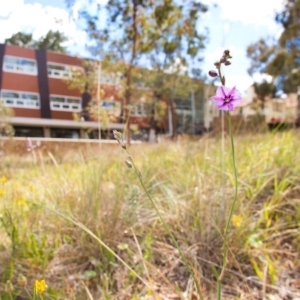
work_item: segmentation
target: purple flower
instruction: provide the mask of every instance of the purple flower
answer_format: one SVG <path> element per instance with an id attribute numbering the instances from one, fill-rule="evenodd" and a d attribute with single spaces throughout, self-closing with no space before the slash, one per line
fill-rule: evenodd
<path id="1" fill-rule="evenodd" d="M 231 89 L 224 86 L 220 86 L 217 90 L 216 95 L 210 98 L 215 102 L 216 105 L 220 110 L 233 111 L 235 107 L 239 104 L 242 98 L 240 93 L 237 91 L 235 87 L 231 88 Z"/>

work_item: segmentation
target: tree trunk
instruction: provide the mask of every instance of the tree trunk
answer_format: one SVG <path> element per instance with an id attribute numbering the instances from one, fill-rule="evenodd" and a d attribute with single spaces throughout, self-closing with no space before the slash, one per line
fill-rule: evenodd
<path id="1" fill-rule="evenodd" d="M 156 130 L 155 113 L 155 101 L 153 101 L 151 111 L 150 124 L 149 137 L 148 139 L 149 143 L 153 143 L 156 142 Z"/>
<path id="2" fill-rule="evenodd" d="M 173 140 L 177 140 L 178 133 L 177 126 L 178 128 L 177 115 L 176 110 L 176 106 L 172 99 L 170 99 L 170 103 L 172 118 L 172 125 L 173 129 L 172 136 L 171 136 Z"/>
<path id="3" fill-rule="evenodd" d="M 131 72 L 136 58 L 137 52 L 137 47 L 136 49 L 137 43 L 137 17 L 138 1 L 134 0 L 133 1 L 133 30 L 134 34 L 133 39 L 133 48 L 131 57 L 130 64 L 128 67 L 126 74 L 126 87 L 124 103 L 125 104 L 123 108 L 124 110 L 124 115 L 126 122 L 125 128 L 126 136 L 126 142 L 129 147 L 131 138 L 130 123 L 130 116 L 129 107 L 128 107 L 131 101 Z"/>

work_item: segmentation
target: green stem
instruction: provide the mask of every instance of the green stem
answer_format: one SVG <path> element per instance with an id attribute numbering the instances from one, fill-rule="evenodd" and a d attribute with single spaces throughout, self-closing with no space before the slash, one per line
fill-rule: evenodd
<path id="1" fill-rule="evenodd" d="M 229 111 L 228 113 L 228 121 L 230 137 L 231 145 L 231 149 L 232 161 L 234 173 L 235 186 L 234 199 L 231 205 L 230 210 L 229 216 L 225 227 L 223 241 L 223 258 L 222 269 L 220 274 L 217 278 L 216 276 L 217 282 L 217 300 L 221 300 L 221 286 L 227 262 L 227 254 L 228 250 L 227 243 L 227 236 L 230 224 L 234 209 L 237 198 L 238 185 L 237 176 L 237 171 L 235 161 L 234 143 L 232 129 L 231 117 Z M 223 86 L 225 86 L 225 78 L 226 77 L 222 76 L 221 70 L 221 66 L 220 64 L 217 68 L 219 77 Z"/>
<path id="2" fill-rule="evenodd" d="M 232 129 L 231 117 L 229 113 L 228 114 L 228 121 L 230 137 L 231 145 L 231 152 L 233 168 L 234 172 L 235 190 L 234 195 L 234 199 L 231 205 L 229 215 L 224 232 L 223 251 L 223 261 L 221 275 L 220 273 L 219 280 L 221 281 L 223 277 L 225 269 L 227 262 L 227 253 L 228 249 L 227 244 L 227 236 L 230 224 L 234 209 L 237 198 L 238 186 L 237 175 L 237 171 L 235 161 L 234 143 Z"/>
<path id="3" fill-rule="evenodd" d="M 217 300 L 221 300 L 221 282 L 218 278 L 217 281 Z"/>
<path id="4" fill-rule="evenodd" d="M 217 300 L 221 300 L 221 281 L 219 279 L 219 275 L 214 265 L 212 263 L 211 266 L 213 273 L 216 278 L 217 282 Z"/>
<path id="5" fill-rule="evenodd" d="M 34 299 L 31 295 L 26 287 L 24 289 L 27 294 L 29 298 L 27 299 Z"/>
<path id="6" fill-rule="evenodd" d="M 162 216 L 157 207 L 154 201 L 150 195 L 146 187 L 145 186 L 141 176 L 141 174 L 135 165 L 133 160 L 131 158 L 132 165 L 134 170 L 138 177 L 142 187 L 155 210 L 157 215 L 171 238 L 173 242 L 179 253 L 182 260 L 189 272 L 191 274 L 196 285 L 197 291 L 199 296 L 201 300 L 204 300 L 201 290 L 200 286 L 194 272 L 191 267 L 189 263 L 187 261 L 183 253 L 176 240 L 169 227 Z M 126 151 L 130 158 L 131 157 L 127 150 Z"/>

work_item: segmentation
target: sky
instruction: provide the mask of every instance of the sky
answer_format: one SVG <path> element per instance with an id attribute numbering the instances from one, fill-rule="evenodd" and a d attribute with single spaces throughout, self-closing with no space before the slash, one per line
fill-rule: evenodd
<path id="1" fill-rule="evenodd" d="M 281 11 L 283 4 L 283 0 L 253 0 L 249 1 L 233 0 L 201 0 L 211 7 L 198 26 L 206 26 L 209 30 L 209 41 L 203 53 L 204 60 L 199 66 L 205 73 L 214 68 L 214 62 L 221 57 L 224 49 L 229 49 L 233 57 L 231 66 L 226 67 L 224 71 L 226 78 L 226 86 L 235 86 L 243 93 L 253 82 L 253 80 L 259 81 L 263 78 L 258 73 L 252 78 L 246 73 L 250 63 L 246 56 L 246 49 L 248 45 L 255 42 L 261 37 L 272 36 L 279 37 L 281 29 L 274 21 L 275 12 Z M 37 39 L 44 35 L 51 29 L 63 32 L 69 39 L 64 45 L 71 54 L 85 57 L 90 56 L 89 52 L 86 50 L 86 46 L 89 42 L 86 34 L 83 30 L 79 28 L 76 19 L 79 9 L 89 0 L 75 0 L 75 4 L 72 16 L 67 8 L 64 0 L 0 0 L 0 43 L 3 43 L 5 39 L 20 31 L 28 33 L 32 33 L 34 38 Z M 100 4 L 105 4 L 106 0 L 96 0 Z M 94 6 L 89 8 L 93 10 Z M 216 8 L 213 4 L 217 4 Z"/>

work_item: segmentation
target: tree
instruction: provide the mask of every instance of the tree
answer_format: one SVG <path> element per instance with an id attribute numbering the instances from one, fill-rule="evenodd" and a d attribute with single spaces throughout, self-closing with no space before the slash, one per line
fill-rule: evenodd
<path id="1" fill-rule="evenodd" d="M 50 30 L 44 37 L 42 37 L 38 40 L 33 40 L 32 35 L 33 34 L 28 34 L 20 32 L 17 33 L 12 35 L 12 37 L 5 40 L 5 44 L 13 45 L 17 45 L 23 47 L 27 47 L 31 48 L 44 50 L 48 50 L 60 53 L 66 53 L 66 49 L 61 45 L 63 42 L 67 41 L 67 39 L 63 34 L 58 31 L 54 31 Z"/>
<path id="2" fill-rule="evenodd" d="M 61 44 L 68 40 L 62 33 L 58 31 L 54 31 L 50 30 L 46 35 L 45 37 L 41 37 L 39 40 L 34 43 L 34 48 L 35 48 L 43 50 L 49 50 L 60 53 L 66 53 L 66 49 Z"/>
<path id="3" fill-rule="evenodd" d="M 34 42 L 32 38 L 32 34 L 28 34 L 20 32 L 17 33 L 12 35 L 10 38 L 6 39 L 5 40 L 5 44 L 12 45 L 16 45 L 22 47 L 27 47 L 32 48 L 34 44 Z"/>
<path id="4" fill-rule="evenodd" d="M 300 0 L 286 0 L 282 11 L 276 14 L 275 19 L 283 28 L 283 31 L 278 41 L 264 39 L 260 39 L 257 43 L 250 45 L 247 49 L 247 54 L 251 61 L 251 66 L 249 70 L 250 75 L 256 72 L 266 73 L 274 77 L 274 82 L 279 90 L 281 90 L 287 93 L 292 92 L 296 92 L 300 81 L 300 39 L 299 35 L 300 25 Z"/>
<path id="5" fill-rule="evenodd" d="M 7 136 L 11 137 L 14 135 L 14 131 L 13 127 L 10 122 L 10 118 L 14 116 L 14 112 L 12 108 L 10 107 L 5 106 L 2 99 L 0 99 L 0 135 L 3 136 Z"/>
<path id="6" fill-rule="evenodd" d="M 251 65 L 248 70 L 248 72 L 251 76 L 256 73 L 262 73 L 267 72 L 267 69 L 268 65 L 272 60 L 275 56 L 276 48 L 276 43 L 272 38 L 268 37 L 264 39 L 260 38 L 256 43 L 250 44 L 247 48 L 247 56 L 251 61 Z"/>
<path id="7" fill-rule="evenodd" d="M 163 84 L 159 80 L 161 74 L 171 67 L 178 58 L 186 65 L 193 59 L 199 58 L 199 53 L 204 47 L 206 32 L 199 31 L 199 21 L 201 14 L 206 12 L 207 7 L 197 1 L 187 0 L 183 3 L 175 0 L 162 0 L 158 1 L 150 0 L 109 0 L 106 6 L 98 6 L 99 9 L 97 14 L 92 14 L 87 11 L 82 11 L 81 14 L 87 22 L 87 31 L 91 39 L 96 42 L 97 46 L 93 49 L 95 53 L 102 53 L 102 59 L 108 59 L 111 64 L 118 63 L 123 76 L 123 88 L 122 119 L 126 124 L 126 129 L 127 141 L 130 142 L 130 120 L 129 116 L 130 112 L 130 104 L 132 101 L 132 82 L 134 74 L 138 70 L 138 66 L 148 67 L 157 70 L 157 75 L 156 86 L 160 86 Z M 99 17 L 103 9 L 107 11 L 107 20 L 105 26 L 99 29 Z M 74 4 L 74 1 L 69 1 L 70 5 Z"/>
<path id="8" fill-rule="evenodd" d="M 276 86 L 271 82 L 265 80 L 260 83 L 254 83 L 254 88 L 255 92 L 260 100 L 263 101 L 264 101 L 266 97 L 275 97 L 276 91 Z"/>
<path id="9" fill-rule="evenodd" d="M 149 110 L 150 114 L 149 116 L 150 120 L 151 130 L 155 130 L 158 123 L 162 125 L 163 117 L 167 116 L 167 111 L 170 110 L 172 123 L 172 138 L 176 139 L 177 135 L 178 121 L 177 108 L 178 100 L 181 99 L 180 102 L 187 100 L 187 105 L 191 105 L 191 98 L 194 93 L 196 100 L 203 101 L 204 87 L 204 80 L 197 78 L 191 78 L 185 69 L 184 65 L 179 62 L 173 65 L 172 68 L 165 69 L 155 68 L 151 70 L 143 70 L 140 76 L 143 83 L 146 86 L 153 92 L 149 96 L 149 101 L 147 101 L 152 109 Z M 167 107 L 161 104 L 163 103 L 167 104 Z M 199 106 L 199 103 L 194 103 L 198 106 Z M 156 113 L 159 109 L 160 113 Z M 163 111 L 160 107 L 165 109 Z"/>
<path id="10" fill-rule="evenodd" d="M 104 72 L 110 72 L 110 77 L 115 76 L 115 78 L 109 78 L 116 81 L 117 81 L 118 73 L 116 67 L 110 69 L 107 63 L 102 64 L 102 69 L 99 69 L 99 62 L 91 59 L 84 59 L 82 65 L 84 69 L 73 69 L 71 77 L 65 80 L 66 83 L 69 89 L 78 89 L 83 95 L 87 95 L 90 100 L 87 106 L 85 106 L 82 112 L 78 114 L 74 114 L 74 120 L 81 121 L 83 119 L 87 121 L 97 121 L 99 124 L 98 131 L 99 129 L 99 138 L 101 138 L 101 130 L 106 130 L 109 122 L 115 121 L 117 117 L 118 105 L 107 108 L 103 107 L 104 102 L 100 99 L 106 99 L 116 100 L 117 94 L 111 89 L 103 88 L 101 81 L 105 76 Z"/>

